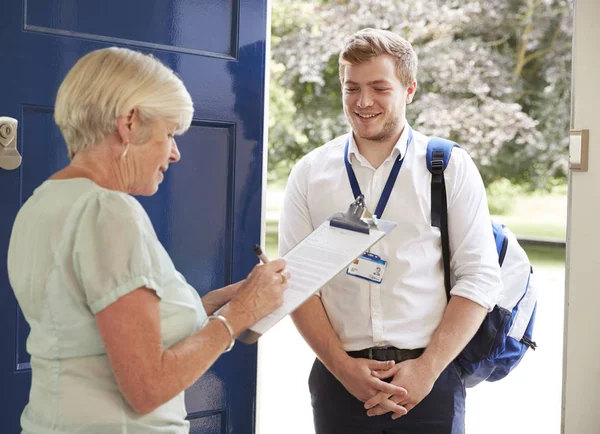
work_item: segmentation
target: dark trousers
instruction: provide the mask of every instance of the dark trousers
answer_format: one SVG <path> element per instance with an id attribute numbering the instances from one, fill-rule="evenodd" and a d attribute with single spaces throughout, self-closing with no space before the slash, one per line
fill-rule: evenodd
<path id="1" fill-rule="evenodd" d="M 309 382 L 316 434 L 464 434 L 465 385 L 458 367 L 453 363 L 447 367 L 437 380 L 430 394 L 406 415 L 393 421 L 391 417 L 392 413 L 371 417 L 367 416 L 363 403 L 348 392 L 344 387 L 324 366 L 320 361 L 316 360 L 311 371 Z"/>

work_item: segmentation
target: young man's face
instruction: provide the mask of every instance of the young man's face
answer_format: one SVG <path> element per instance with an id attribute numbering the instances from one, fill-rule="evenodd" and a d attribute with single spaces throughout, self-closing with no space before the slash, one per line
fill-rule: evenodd
<path id="1" fill-rule="evenodd" d="M 414 82 L 408 87 L 404 86 L 396 74 L 396 66 L 394 58 L 389 55 L 381 55 L 365 63 L 354 65 L 346 65 L 344 72 L 344 82 L 342 87 L 344 112 L 353 130 L 356 137 L 373 142 L 381 142 L 389 140 L 400 134 L 404 126 L 406 104 L 411 102 L 418 83 Z"/>

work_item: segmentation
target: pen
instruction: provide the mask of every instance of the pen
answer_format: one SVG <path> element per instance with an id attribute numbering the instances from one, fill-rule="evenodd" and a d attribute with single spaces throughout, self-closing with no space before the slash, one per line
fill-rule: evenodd
<path id="1" fill-rule="evenodd" d="M 256 245 L 254 245 L 253 249 L 255 253 L 258 257 L 263 263 L 264 264 L 269 263 L 270 261 L 266 255 L 263 252 L 261 248 L 257 243 Z"/>

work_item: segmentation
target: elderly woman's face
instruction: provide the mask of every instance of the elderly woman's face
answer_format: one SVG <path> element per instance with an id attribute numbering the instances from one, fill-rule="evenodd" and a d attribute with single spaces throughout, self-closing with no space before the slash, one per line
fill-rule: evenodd
<path id="1" fill-rule="evenodd" d="M 134 161 L 134 178 L 132 194 L 141 195 L 152 195 L 157 192 L 159 185 L 164 178 L 164 174 L 168 169 L 170 163 L 178 162 L 181 157 L 174 138 L 174 133 L 177 129 L 177 125 L 160 120 L 152 124 L 150 133 L 147 140 L 140 146 L 134 146 L 136 149 Z"/>

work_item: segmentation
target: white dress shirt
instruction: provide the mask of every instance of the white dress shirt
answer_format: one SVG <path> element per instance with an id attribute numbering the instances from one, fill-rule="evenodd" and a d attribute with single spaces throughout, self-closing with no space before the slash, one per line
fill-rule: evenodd
<path id="1" fill-rule="evenodd" d="M 320 295 L 329 319 L 345 350 L 351 351 L 380 346 L 393 346 L 404 349 L 425 348 L 443 316 L 447 301 L 444 284 L 440 229 L 431 226 L 431 175 L 426 166 L 427 137 L 414 130 L 412 142 L 408 145 L 408 123 L 390 155 L 377 170 L 361 155 L 351 133 L 341 136 L 307 154 L 293 167 L 286 189 L 279 231 L 280 254 L 284 255 L 312 231 L 336 212 L 345 211 L 354 199 L 344 163 L 345 142 L 350 139 L 349 158 L 369 210 L 374 212 L 395 160 L 399 153 L 404 161 L 384 212 L 380 218 L 397 223 L 397 227 L 369 250 L 389 262 L 382 283 L 378 284 L 342 272 L 321 289 Z M 476 166 L 464 150 L 455 147 L 445 173 L 448 207 L 449 235 L 453 281 L 452 294 L 469 299 L 491 310 L 502 288 L 498 259 L 490 222 L 484 186 Z"/>

